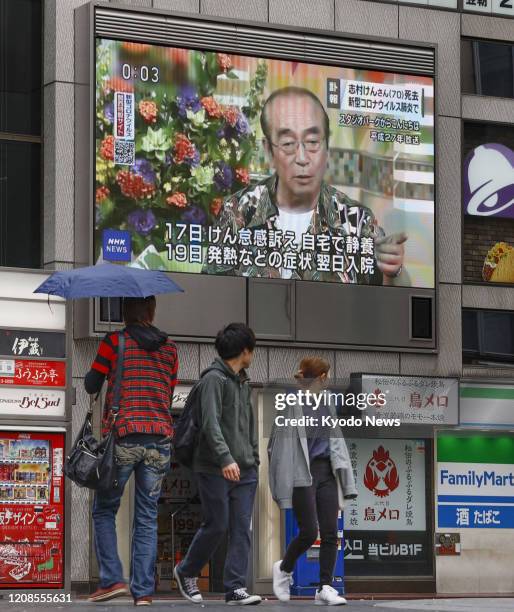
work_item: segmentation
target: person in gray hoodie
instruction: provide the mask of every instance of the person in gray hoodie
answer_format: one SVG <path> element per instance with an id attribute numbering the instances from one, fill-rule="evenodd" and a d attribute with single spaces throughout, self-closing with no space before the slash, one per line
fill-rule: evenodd
<path id="1" fill-rule="evenodd" d="M 338 543 L 338 513 L 344 506 L 344 499 L 352 499 L 358 496 L 348 451 L 341 430 L 335 433 L 326 431 L 322 427 L 284 426 L 274 425 L 268 446 L 269 464 L 269 480 L 272 496 L 281 509 L 292 508 L 299 527 L 298 535 L 290 542 L 283 559 L 273 564 L 273 591 L 280 601 L 289 601 L 293 569 L 298 558 L 312 546 L 320 533 L 320 580 L 314 603 L 320 605 L 343 605 L 347 603 L 332 586 L 332 577 L 337 557 Z M 325 388 L 330 366 L 326 360 L 314 357 L 303 359 L 295 377 L 304 391 L 308 390 L 312 393 L 320 393 Z M 335 416 L 335 406 L 323 402 L 314 413 L 311 406 L 291 402 L 282 416 L 300 420 L 302 416 L 317 418 L 319 424 L 324 416 Z"/>
<path id="2" fill-rule="evenodd" d="M 201 430 L 192 462 L 202 507 L 203 521 L 181 563 L 174 568 L 174 575 L 182 595 L 193 603 L 203 602 L 197 586 L 197 577 L 216 549 L 227 531 L 229 537 L 224 572 L 225 600 L 230 605 L 260 604 L 261 596 L 249 594 L 246 589 L 246 580 L 250 548 L 250 526 L 258 478 L 259 457 L 255 423 L 250 398 L 249 380 L 245 370 L 251 365 L 256 342 L 253 330 L 241 323 L 231 323 L 217 334 L 215 346 L 219 356 L 201 375 L 200 392 Z"/>

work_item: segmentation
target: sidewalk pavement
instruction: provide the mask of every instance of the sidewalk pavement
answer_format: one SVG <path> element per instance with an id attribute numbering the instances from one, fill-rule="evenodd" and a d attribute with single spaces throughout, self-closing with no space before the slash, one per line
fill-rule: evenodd
<path id="1" fill-rule="evenodd" d="M 471 598 L 408 600 L 374 601 L 368 600 L 349 600 L 346 606 L 340 607 L 341 611 L 369 612 L 406 611 L 454 612 L 514 612 L 514 598 L 499 598 Z M 135 610 L 131 600 L 124 598 L 117 599 L 103 604 L 94 604 L 78 599 L 70 603 L 48 604 L 10 603 L 6 592 L 0 600 L 0 611 L 21 612 L 34 610 L 36 607 L 57 610 L 65 612 L 126 612 Z M 155 612 L 227 612 L 230 608 L 222 600 L 208 600 L 201 604 L 195 604 L 175 599 L 155 599 L 152 607 L 146 609 Z M 295 608 L 301 612 L 305 612 L 313 608 L 313 600 L 298 600 L 287 603 L 281 603 L 275 600 L 264 600 L 257 609 L 254 605 L 251 610 L 266 612 L 294 612 Z"/>

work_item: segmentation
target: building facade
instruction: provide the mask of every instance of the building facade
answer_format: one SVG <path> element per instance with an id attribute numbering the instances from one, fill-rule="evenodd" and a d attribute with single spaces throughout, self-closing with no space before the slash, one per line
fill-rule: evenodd
<path id="1" fill-rule="evenodd" d="M 481 216 L 468 209 L 473 196 L 488 178 L 474 175 L 466 158 L 483 145 L 497 144 L 507 169 L 500 175 L 491 170 L 497 189 L 486 194 L 484 200 L 506 190 L 513 198 L 514 172 L 514 91 L 512 81 L 514 49 L 514 17 L 503 4 L 434 2 L 387 2 L 364 0 L 246 0 L 127 0 L 110 8 L 154 11 L 155 16 L 189 16 L 230 27 L 239 21 L 258 29 L 272 24 L 280 32 L 327 37 L 340 36 L 380 44 L 426 48 L 435 53 L 434 117 L 435 137 L 435 301 L 433 319 L 436 342 L 433 351 L 392 342 L 380 347 L 365 343 L 331 342 L 315 338 L 298 345 L 264 336 L 249 373 L 256 386 L 256 405 L 260 400 L 258 387 L 275 380 L 290 378 L 307 350 L 330 361 L 333 378 L 348 385 L 352 373 L 435 379 L 463 379 L 507 389 L 514 379 L 510 366 L 514 359 L 514 306 L 513 277 L 483 278 L 484 261 L 496 242 L 508 242 L 513 233 L 511 219 L 502 214 Z M 41 124 L 0 128 L 1 174 L 18 175 L 11 163 L 15 147 L 31 148 L 19 162 L 25 167 L 32 162 L 31 188 L 41 195 L 40 202 L 24 192 L 19 196 L 30 224 L 32 256 L 18 255 L 12 243 L 11 199 L 14 193 L 0 184 L 2 213 L 0 227 L 0 262 L 3 266 L 41 268 L 45 270 L 66 269 L 85 262 L 80 246 L 91 238 L 88 223 L 84 224 L 80 202 L 83 185 L 81 158 L 89 149 L 88 136 L 79 128 L 89 85 L 81 66 L 88 47 L 81 47 L 83 21 L 78 18 L 84 0 L 47 0 L 43 3 L 16 0 L 12 6 L 30 5 L 34 22 L 42 27 Z M 438 485 L 437 426 L 425 424 L 406 426 L 394 433 L 374 433 L 359 442 L 348 433 L 359 469 L 365 466 L 368 454 L 385 441 L 403 452 L 404 471 L 424 452 L 417 468 L 423 473 L 424 485 L 415 494 L 423 505 L 423 518 L 419 518 L 427 559 L 412 583 L 418 592 L 462 593 L 514 591 L 509 569 L 514 558 L 514 545 L 509 544 L 510 527 L 438 525 L 437 503 Z M 91 543 L 89 491 L 71 486 L 70 570 L 72 585 L 87 585 L 97 577 Z M 75 330 L 71 354 L 72 382 L 77 398 L 69 413 L 72 436 L 77 433 L 89 404 L 82 383 L 95 354 L 101 324 L 92 335 L 89 316 L 75 310 Z M 264 593 L 270 592 L 270 562 L 263 550 L 279 553 L 282 535 L 276 526 L 281 519 L 261 486 L 254 550 L 254 578 Z M 393 582 L 409 569 L 399 558 L 396 571 L 384 555 L 367 564 L 348 561 L 348 583 L 354 592 L 394 591 Z M 185 386 L 194 382 L 216 354 L 206 331 L 201 339 L 179 340 L 180 378 Z M 499 421 L 453 420 L 449 426 L 460 437 L 463 429 L 486 428 L 489 436 L 512 436 L 511 423 L 503 413 Z M 460 534 L 461 556 L 436 556 L 432 538 L 436 532 Z M 439 462 L 453 462 L 463 446 L 455 442 L 456 451 L 446 449 Z M 181 311 L 176 317 L 187 329 L 202 324 Z M 361 530 L 361 546 L 389 544 L 386 537 L 365 543 L 370 530 Z M 127 529 L 131 508 L 122 508 L 120 529 Z M 26 29 L 26 23 L 17 23 L 15 8 L 8 17 L 17 29 Z M 42 215 L 40 244 L 33 218 Z M 223 304 L 212 306 L 215 317 L 223 318 Z M 120 540 L 121 556 L 128 558 L 128 542 Z M 28 228 L 23 217 L 16 216 L 14 224 Z M 497 461 L 510 465 L 508 451 Z M 418 540 L 407 538 L 402 544 L 414 546 Z M 491 397 L 481 398 L 485 411 Z M 2 250 L 14 254 L 2 259 Z"/>

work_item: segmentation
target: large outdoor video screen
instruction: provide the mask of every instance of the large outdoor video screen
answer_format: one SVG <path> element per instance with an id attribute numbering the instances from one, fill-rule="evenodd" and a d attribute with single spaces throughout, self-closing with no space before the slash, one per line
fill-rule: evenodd
<path id="1" fill-rule="evenodd" d="M 429 288 L 434 288 L 434 97 L 433 78 L 127 42 L 98 39 L 96 49 L 96 170 L 94 222 L 94 261 L 122 262 L 139 267 L 178 272 Z"/>

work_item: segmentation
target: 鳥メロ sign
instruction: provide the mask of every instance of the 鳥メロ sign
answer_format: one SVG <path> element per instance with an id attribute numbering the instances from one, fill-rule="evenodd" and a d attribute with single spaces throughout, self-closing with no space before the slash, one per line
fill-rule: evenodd
<path id="1" fill-rule="evenodd" d="M 421 440 L 390 439 L 386 440 L 366 439 L 346 439 L 359 494 L 357 498 L 348 502 L 344 516 L 346 530 L 401 531 L 424 531 L 426 524 L 425 493 L 425 441 Z"/>

